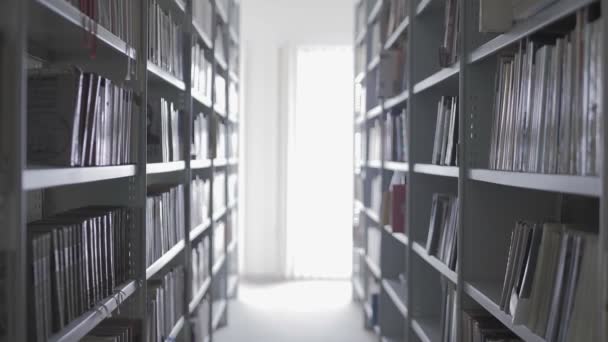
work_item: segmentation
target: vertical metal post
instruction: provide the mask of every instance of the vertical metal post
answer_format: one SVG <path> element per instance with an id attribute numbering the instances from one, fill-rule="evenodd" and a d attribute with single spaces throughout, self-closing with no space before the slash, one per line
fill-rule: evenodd
<path id="1" fill-rule="evenodd" d="M 602 36 L 601 40 L 602 62 L 600 64 L 602 68 L 602 100 L 603 98 L 601 113 L 601 138 L 600 148 L 602 149 L 601 162 L 601 180 L 602 188 L 600 200 L 600 218 L 598 256 L 599 260 L 598 264 L 599 268 L 600 288 L 600 304 L 598 310 L 600 321 L 600 329 L 599 340 L 604 341 L 608 339 L 608 236 L 608 138 L 605 136 L 608 131 L 608 119 L 605 111 L 607 107 L 606 102 L 608 94 L 608 55 L 608 0 L 602 0 L 601 3 Z"/>
<path id="2" fill-rule="evenodd" d="M 210 123 L 208 126 L 210 139 L 211 139 L 210 150 L 211 165 L 210 172 L 210 199 L 209 208 L 210 212 L 209 253 L 210 254 L 209 271 L 211 281 L 208 298 L 209 302 L 209 341 L 213 342 L 213 307 L 215 279 L 213 274 L 214 258 L 214 245 L 215 231 L 214 208 L 214 191 L 215 165 L 217 153 L 217 129 L 218 131 L 217 115 L 215 107 L 216 99 L 216 92 L 215 88 L 218 63 L 216 57 L 216 40 L 218 20 L 217 7 L 216 0 L 208 0 L 212 2 L 212 26 L 211 41 L 212 61 L 212 83 Z"/>
<path id="3" fill-rule="evenodd" d="M 414 313 L 413 300 L 414 292 L 412 283 L 414 278 L 412 273 L 413 269 L 413 264 L 412 260 L 413 256 L 412 246 L 414 241 L 412 237 L 414 201 L 412 188 L 414 173 L 414 156 L 412 148 L 413 144 L 412 131 L 412 117 L 414 113 L 412 109 L 412 104 L 416 96 L 413 91 L 414 84 L 414 69 L 415 57 L 414 38 L 416 27 L 416 15 L 417 1 L 409 1 L 409 8 L 408 13 L 409 19 L 409 23 L 406 34 L 407 35 L 406 50 L 412 58 L 409 58 L 407 68 L 408 72 L 406 85 L 408 93 L 408 100 L 406 104 L 406 118 L 405 118 L 407 146 L 407 160 L 408 166 L 406 194 L 406 215 L 405 220 L 407 228 L 406 232 L 409 242 L 406 247 L 406 263 L 405 261 L 407 286 L 406 305 L 408 310 L 408 314 L 405 320 L 405 326 L 404 339 L 407 341 L 415 340 L 411 328 L 412 316 Z"/>

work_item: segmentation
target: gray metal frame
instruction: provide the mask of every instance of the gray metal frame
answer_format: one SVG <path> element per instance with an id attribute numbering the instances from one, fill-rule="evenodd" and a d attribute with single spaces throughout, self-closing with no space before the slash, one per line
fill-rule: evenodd
<path id="1" fill-rule="evenodd" d="M 443 24 L 444 0 L 410 0 L 408 17 L 398 26 L 407 33 L 409 72 L 406 90 L 394 97 L 380 100 L 376 106 L 368 106 L 356 121 L 356 130 L 367 133 L 374 121 L 383 119 L 392 108 L 407 108 L 408 163 L 394 163 L 384 159 L 355 161 L 355 171 L 359 166 L 365 183 L 369 181 L 369 176 L 388 171 L 402 171 L 407 173 L 407 235 L 383 234 L 381 249 L 380 279 L 382 286 L 380 298 L 378 339 L 382 341 L 440 341 L 439 303 L 441 280 L 455 284 L 457 292 L 457 323 L 464 309 L 482 307 L 525 341 L 545 341 L 524 326 L 512 324 L 510 317 L 499 310 L 496 297 L 501 290 L 510 233 L 516 218 L 537 219 L 571 217 L 586 223 L 599 226 L 599 271 L 601 282 L 601 300 L 597 306 L 597 313 L 601 319 L 601 341 L 608 339 L 608 168 L 605 163 L 608 159 L 608 140 L 603 133 L 601 137 L 603 156 L 601 173 L 596 177 L 505 172 L 487 169 L 493 88 L 496 64 L 495 59 L 502 49 L 591 3 L 599 2 L 604 10 L 608 7 L 608 0 L 559 0 L 536 15 L 516 24 L 508 33 L 496 35 L 478 33 L 479 0 L 460 0 L 460 59 L 453 67 L 441 69 L 430 56 L 436 56 Z M 432 193 L 449 192 L 458 195 L 460 204 L 457 247 L 459 252 L 457 271 L 451 271 L 437 259 L 427 254 L 425 248 Z M 459 167 L 429 165 L 435 122 L 436 105 L 440 95 L 459 95 Z M 382 57 L 371 55 L 371 28 L 387 1 L 361 0 L 354 6 L 364 6 L 368 20 L 361 26 L 366 33 L 354 37 L 355 46 L 365 45 L 365 72 L 355 78 L 369 89 L 376 86 L 373 80 L 369 80 L 370 70 L 383 63 Z M 360 209 L 365 214 L 364 227 L 367 231 L 378 226 L 378 215 L 364 205 L 369 193 L 369 185 L 364 186 L 362 203 L 355 201 L 355 213 Z M 399 269 L 408 275 L 408 296 L 401 301 L 389 285 Z M 367 282 L 377 271 L 376 266 L 364 262 L 361 266 L 365 283 L 364 301 L 368 298 Z M 608 35 L 604 34 L 602 41 L 604 65 L 608 65 Z M 608 97 L 608 70 L 602 69 L 604 98 Z M 601 18 L 604 32 L 608 31 L 608 15 Z M 398 40 L 393 33 L 388 39 L 385 49 Z M 603 132 L 608 132 L 608 120 L 603 120 Z M 457 329 L 458 340 L 462 339 L 459 323 Z M 402 315 L 404 320 L 395 320 L 396 315 Z M 396 258 L 402 252 L 406 259 Z M 368 138 L 363 150 L 370 146 Z"/>
<path id="2" fill-rule="evenodd" d="M 182 264 L 185 269 L 184 310 L 170 337 L 185 341 L 192 341 L 192 314 L 204 298 L 199 297 L 191 302 L 193 292 L 212 301 L 214 296 L 208 284 L 200 289 L 191 289 L 191 238 L 199 239 L 207 234 L 213 237 L 213 229 L 201 230 L 195 237 L 190 230 L 191 179 L 194 172 L 206 174 L 212 179 L 215 172 L 228 173 L 238 169 L 238 161 L 212 160 L 208 163 L 190 161 L 190 141 L 194 111 L 191 80 L 191 47 L 196 39 L 205 40 L 194 27 L 192 16 L 193 0 L 159 0 L 161 5 L 176 13 L 176 17 L 183 21 L 183 49 L 184 75 L 181 81 L 147 62 L 148 46 L 148 0 L 131 0 L 134 6 L 133 21 L 135 42 L 124 42 L 99 25 L 97 33 L 98 49 L 97 59 L 91 59 L 86 48 L 77 39 L 68 44 L 54 37 L 80 37 L 84 32 L 81 13 L 63 0 L 10 0 L 0 14 L 0 151 L 0 267 L 6 280 L 0 294 L 0 320 L 5 315 L 9 321 L 0 323 L 0 335 L 4 326 L 6 330 L 0 341 L 25 341 L 32 326 L 28 316 L 27 267 L 27 222 L 48 214 L 87 204 L 110 204 L 130 206 L 135 209 L 132 238 L 135 267 L 134 279 L 120 288 L 121 294 L 106 298 L 97 309 L 89 312 L 52 337 L 52 341 L 67 341 L 81 338 L 119 307 L 124 300 L 133 298 L 135 305 L 128 315 L 142 320 L 143 341 L 147 341 L 147 280 L 159 275 L 173 265 Z M 30 52 L 48 58 L 50 63 L 61 62 L 82 65 L 89 69 L 118 78 L 130 67 L 134 73 L 124 82 L 134 89 L 139 118 L 146 118 L 148 93 L 164 95 L 177 103 L 185 122 L 183 151 L 186 160 L 180 162 L 148 164 L 146 158 L 146 120 L 138 120 L 132 132 L 133 149 L 138 158 L 135 165 L 107 167 L 27 169 L 26 160 L 27 112 L 27 57 Z M 148 269 L 145 265 L 145 232 L 147 185 L 175 181 L 184 185 L 185 221 L 185 239 Z M 217 0 L 212 0 L 214 24 L 222 25 L 225 39 L 231 38 L 238 47 L 237 29 L 239 18 L 238 10 L 228 16 L 217 8 Z M 231 81 L 238 83 L 238 73 L 222 61 L 223 70 L 218 69 L 214 43 L 207 45 L 209 55 L 213 57 L 213 83 L 217 73 L 222 72 L 226 80 L 226 94 Z M 209 283 L 226 291 L 227 282 L 221 271 L 227 269 L 224 257 L 214 264 L 211 259 Z M 211 341 L 219 318 L 226 325 L 228 301 L 224 301 L 223 309 L 215 313 L 215 326 L 210 306 L 209 332 Z M 209 214 L 211 229 L 215 223 L 212 218 L 225 220 L 230 210 L 238 210 L 226 202 L 226 214 L 214 213 L 211 204 Z M 227 129 L 228 124 L 238 125 L 236 118 L 231 118 L 227 100 L 223 117 L 226 123 L 218 129 Z M 217 117 L 214 93 L 209 109 L 212 117 Z M 48 33 L 49 39 L 41 41 L 42 33 Z M 209 126 L 211 136 L 219 127 Z M 227 176 L 226 183 L 219 185 L 227 192 Z M 230 61 L 228 48 L 225 57 Z M 229 253 L 227 244 L 223 253 Z"/>

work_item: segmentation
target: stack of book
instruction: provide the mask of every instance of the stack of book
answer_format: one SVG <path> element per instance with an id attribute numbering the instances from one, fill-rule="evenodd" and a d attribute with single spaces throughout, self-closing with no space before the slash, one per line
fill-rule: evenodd
<path id="1" fill-rule="evenodd" d="M 207 59 L 206 50 L 202 44 L 195 43 L 192 48 L 192 72 L 191 74 L 192 90 L 196 95 L 210 101 L 211 100 L 212 82 L 212 63 Z"/>
<path id="2" fill-rule="evenodd" d="M 192 180 L 191 187 L 191 218 L 192 230 L 200 225 L 209 221 L 209 213 L 210 191 L 210 182 L 206 179 L 197 176 Z"/>
<path id="3" fill-rule="evenodd" d="M 208 129 L 209 129 L 207 117 L 203 113 L 199 113 L 193 120 L 193 143 L 191 147 L 192 153 L 192 159 L 199 160 L 209 160 L 209 146 L 208 142 L 209 138 Z"/>
<path id="4" fill-rule="evenodd" d="M 526 172 L 589 175 L 597 175 L 600 167 L 600 138 L 602 98 L 601 91 L 601 21 L 587 22 L 587 11 L 577 13 L 577 20 L 575 30 L 564 37 L 555 39 L 552 44 L 543 44 L 533 40 L 521 44 L 517 52 L 500 58 L 496 80 L 493 124 L 489 163 L 491 169 Z"/>
<path id="5" fill-rule="evenodd" d="M 403 22 L 408 15 L 409 9 L 409 0 L 390 0 L 386 13 L 386 28 L 387 36 L 396 31 L 397 27 Z"/>
<path id="6" fill-rule="evenodd" d="M 450 342 L 457 341 L 457 296 L 455 286 L 451 283 L 442 278 L 442 291 L 441 314 L 440 320 L 441 326 L 441 342 Z"/>
<path id="7" fill-rule="evenodd" d="M 151 265 L 180 241 L 184 239 L 184 190 L 182 184 L 173 187 L 165 186 L 161 186 L 149 187 L 146 202 L 146 267 Z"/>
<path id="8" fill-rule="evenodd" d="M 139 342 L 142 340 L 141 333 L 141 321 L 124 318 L 109 318 L 103 321 L 84 337 L 80 342 Z"/>
<path id="9" fill-rule="evenodd" d="M 385 160 L 386 159 L 390 161 L 405 162 L 408 160 L 407 155 L 407 110 L 403 109 L 402 111 L 394 113 L 388 117 L 386 124 Z"/>
<path id="10" fill-rule="evenodd" d="M 213 15 L 214 11 L 210 0 L 198 0 L 192 2 L 192 15 L 194 24 L 204 32 L 208 37 L 212 37 L 212 31 Z"/>
<path id="11" fill-rule="evenodd" d="M 432 163 L 436 165 L 453 166 L 458 165 L 458 146 L 459 142 L 458 115 L 458 98 L 450 96 L 442 96 L 438 104 L 436 127 L 434 139 L 432 159 Z"/>
<path id="12" fill-rule="evenodd" d="M 219 213 L 226 209 L 226 192 L 225 185 L 226 177 L 224 172 L 216 172 L 213 181 L 213 213 Z"/>
<path id="13" fill-rule="evenodd" d="M 28 163 L 38 165 L 69 166 L 103 166 L 134 163 L 131 147 L 131 131 L 134 124 L 134 117 L 132 112 L 133 98 L 132 91 L 96 74 L 83 72 L 75 68 L 64 69 L 45 68 L 29 70 L 28 81 L 27 125 L 28 123 L 27 150 Z"/>
<path id="14" fill-rule="evenodd" d="M 216 222 L 213 238 L 213 253 L 214 253 L 213 257 L 215 261 L 219 260 L 224 254 L 225 246 L 225 225 L 224 221 Z"/>
<path id="15" fill-rule="evenodd" d="M 183 153 L 181 133 L 182 133 L 182 121 L 179 111 L 174 104 L 162 98 L 158 99 L 149 99 L 148 112 L 147 141 L 147 160 L 152 163 L 178 161 L 183 159 Z"/>
<path id="16" fill-rule="evenodd" d="M 30 332 L 32 340 L 44 341 L 93 307 L 102 300 L 112 295 L 117 287 L 132 277 L 131 271 L 130 230 L 133 218 L 131 212 L 128 208 L 105 207 L 86 207 L 69 211 L 28 224 L 28 258 L 29 308 L 30 319 L 35 323 L 35 329 Z"/>
<path id="17" fill-rule="evenodd" d="M 585 227 L 573 225 L 521 221 L 517 223 L 512 233 L 504 283 L 499 305 L 501 309 L 512 316 L 514 324 L 525 324 L 531 331 L 549 341 L 596 341 L 600 337 L 595 335 L 598 331 L 599 321 L 593 309 L 599 298 L 597 266 L 598 258 L 598 235 L 582 232 Z"/>
<path id="18" fill-rule="evenodd" d="M 522 341 L 495 318 L 483 310 L 464 309 L 462 315 L 462 341 L 468 342 L 481 341 L 492 341 L 515 342 Z"/>
<path id="19" fill-rule="evenodd" d="M 209 276 L 210 272 L 209 258 L 210 256 L 209 241 L 209 237 L 205 236 L 202 240 L 193 246 L 192 251 L 192 265 L 191 263 L 192 271 L 192 296 L 196 295 L 198 291 Z"/>
<path id="20" fill-rule="evenodd" d="M 442 45 L 440 46 L 439 53 L 439 63 L 441 67 L 449 67 L 453 65 L 457 62 L 459 57 L 458 55 L 460 47 L 460 34 L 459 30 L 460 12 L 460 0 L 447 0 L 445 7 L 444 34 Z"/>
<path id="21" fill-rule="evenodd" d="M 452 270 L 456 270 L 457 256 L 457 229 L 459 217 L 459 202 L 456 196 L 448 194 L 433 194 L 433 198 L 427 243 L 426 248 L 428 253 L 438 258 Z"/>
<path id="22" fill-rule="evenodd" d="M 163 342 L 167 340 L 174 326 L 183 314 L 184 310 L 184 270 L 183 266 L 179 266 L 168 272 L 162 279 L 149 281 L 148 286 L 148 301 L 147 306 L 149 321 L 147 334 L 149 342 Z"/>
<path id="23" fill-rule="evenodd" d="M 205 297 L 197 308 L 193 317 L 189 319 L 193 322 L 193 341 L 207 341 L 210 334 L 209 323 L 210 312 L 210 308 L 209 297 Z"/>
<path id="24" fill-rule="evenodd" d="M 96 20 L 92 25 L 98 24 L 105 28 L 112 33 L 127 43 L 136 41 L 134 38 L 137 31 L 133 26 L 133 20 L 131 20 L 134 12 L 134 1 L 112 0 L 89 2 L 78 0 L 66 0 L 81 11 L 85 15 Z M 97 32 L 96 27 L 89 29 L 93 32 Z"/>
<path id="25" fill-rule="evenodd" d="M 149 0 L 148 27 L 148 60 L 170 74 L 181 80 L 183 79 L 182 40 L 182 28 L 178 21 L 174 18 L 170 12 L 163 9 L 156 0 Z"/>

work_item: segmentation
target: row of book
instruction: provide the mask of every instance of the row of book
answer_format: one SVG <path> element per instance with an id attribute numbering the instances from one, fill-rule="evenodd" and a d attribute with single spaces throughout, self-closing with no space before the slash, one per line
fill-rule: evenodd
<path id="1" fill-rule="evenodd" d="M 453 96 L 442 96 L 438 104 L 437 116 L 434 139 L 432 157 L 432 164 L 438 165 L 451 166 L 458 165 L 458 146 L 459 140 L 458 119 L 458 98 Z"/>
<path id="2" fill-rule="evenodd" d="M 192 91 L 202 98 L 210 101 L 212 96 L 212 74 L 213 67 L 211 62 L 207 58 L 206 50 L 202 44 L 195 43 L 192 48 L 192 72 L 191 77 L 192 87 Z"/>
<path id="3" fill-rule="evenodd" d="M 141 328 L 141 321 L 133 319 L 123 318 L 108 318 L 103 321 L 92 330 L 83 338 L 79 341 L 86 342 L 139 342 L 143 340 L 140 334 Z"/>
<path id="4" fill-rule="evenodd" d="M 227 153 L 226 146 L 227 148 L 226 136 L 227 132 L 226 131 L 227 125 L 219 125 L 215 127 L 217 128 L 216 132 L 217 132 L 215 144 L 216 144 L 215 149 L 215 152 L 216 158 L 221 159 L 226 159 L 227 157 Z"/>
<path id="5" fill-rule="evenodd" d="M 76 68 L 43 68 L 28 70 L 28 120 L 27 151 L 28 163 L 36 165 L 69 166 L 106 166 L 132 163 L 134 158 L 131 148 L 131 131 L 134 124 L 132 91 L 108 79 L 92 73 L 83 72 Z"/>
<path id="6" fill-rule="evenodd" d="M 148 60 L 162 69 L 179 79 L 183 79 L 183 61 L 182 57 L 183 51 L 183 30 L 177 19 L 170 12 L 165 10 L 158 4 L 157 0 L 150 0 L 148 12 Z"/>
<path id="7" fill-rule="evenodd" d="M 147 141 L 147 152 L 148 162 L 152 163 L 167 162 L 183 160 L 182 135 L 182 122 L 179 110 L 173 103 L 162 98 L 149 99 L 148 112 Z"/>
<path id="8" fill-rule="evenodd" d="M 219 260 L 224 254 L 225 249 L 225 245 L 226 229 L 224 221 L 216 222 L 215 227 L 213 238 L 213 257 L 215 261 Z"/>
<path id="9" fill-rule="evenodd" d="M 164 275 L 162 279 L 156 280 L 152 280 L 148 282 L 148 298 L 147 309 L 150 323 L 147 325 L 148 333 L 148 341 L 153 342 L 163 342 L 169 340 L 170 334 L 173 328 L 184 312 L 184 294 L 185 276 L 183 266 L 178 266 Z"/>
<path id="10" fill-rule="evenodd" d="M 65 212 L 28 224 L 28 277 L 29 315 L 35 327 L 30 333 L 32 341 L 44 341 L 93 307 L 103 299 L 113 294 L 117 287 L 132 277 L 132 265 L 130 247 L 130 230 L 133 218 L 130 210 L 126 208 L 106 207 L 85 207 Z"/>
<path id="11" fill-rule="evenodd" d="M 185 222 L 184 211 L 184 192 L 183 185 L 180 184 L 175 186 L 169 187 L 164 185 L 160 186 L 149 187 L 146 202 L 146 267 L 148 267 L 161 257 L 180 241 L 184 239 L 184 226 Z"/>
<path id="12" fill-rule="evenodd" d="M 458 61 L 460 44 L 460 6 L 460 0 L 447 0 L 445 7 L 444 34 L 443 41 L 439 49 L 439 63 L 441 67 L 450 67 Z"/>
<path id="13" fill-rule="evenodd" d="M 599 276 L 597 272 L 598 238 L 596 233 L 588 233 L 589 228 L 579 225 L 541 222 L 519 221 L 512 232 L 503 287 L 499 305 L 502 310 L 511 315 L 514 324 L 523 324 L 536 334 L 548 341 L 598 341 L 599 321 L 594 309 L 599 299 Z"/>
<path id="14" fill-rule="evenodd" d="M 407 129 L 407 110 L 405 109 L 392 114 L 388 116 L 386 124 L 385 160 L 403 162 L 408 162 L 407 150 L 408 152 Z"/>
<path id="15" fill-rule="evenodd" d="M 192 153 L 192 158 L 196 160 L 205 160 L 209 159 L 210 155 L 209 146 L 210 146 L 209 141 L 210 136 L 209 131 L 210 126 L 208 123 L 208 119 L 203 113 L 199 113 L 193 120 L 193 144 L 191 147 Z"/>
<path id="16" fill-rule="evenodd" d="M 457 234 L 459 218 L 459 202 L 456 196 L 448 194 L 433 194 L 433 199 L 426 247 L 428 254 L 436 257 L 440 260 L 452 270 L 456 270 L 457 258 Z"/>
<path id="17" fill-rule="evenodd" d="M 464 309 L 462 315 L 461 325 L 462 333 L 462 341 L 469 342 L 486 341 L 517 342 L 521 340 L 500 322 L 485 311 L 480 309 Z"/>
<path id="18" fill-rule="evenodd" d="M 199 176 L 197 176 L 192 180 L 191 187 L 191 228 L 193 229 L 204 223 L 209 222 L 209 214 L 210 190 L 210 181 Z"/>
<path id="19" fill-rule="evenodd" d="M 458 340 L 457 333 L 457 292 L 454 285 L 442 278 L 442 290 L 440 318 L 441 332 L 441 342 L 452 342 Z"/>
<path id="20" fill-rule="evenodd" d="M 489 161 L 489 167 L 493 169 L 530 172 L 589 175 L 598 175 L 600 164 L 600 135 L 602 106 L 601 81 L 601 21 L 587 22 L 587 11 L 579 11 L 575 29 L 564 37 L 558 37 L 549 43 L 532 40 L 522 44 L 514 54 L 500 57 L 496 80 L 493 127 Z"/>
<path id="21" fill-rule="evenodd" d="M 209 263 L 210 257 L 210 253 L 209 236 L 207 235 L 192 248 L 192 256 L 191 254 L 192 261 L 191 265 L 192 269 L 192 296 L 194 297 L 198 292 L 201 288 L 204 282 L 209 278 L 210 274 L 210 267 Z"/>
<path id="22" fill-rule="evenodd" d="M 370 126 L 367 132 L 368 140 L 367 159 L 371 161 L 378 161 L 382 159 L 382 124 L 381 120 L 375 120 L 373 126 Z M 365 138 L 362 142 L 363 146 L 365 147 Z M 363 151 L 365 151 L 364 147 Z"/>
<path id="23" fill-rule="evenodd" d="M 85 22 L 85 27 L 92 33 L 96 33 L 97 29 L 95 25 L 100 25 L 127 43 L 133 42 L 138 29 L 134 28 L 132 18 L 134 11 L 134 1 L 113 0 L 89 2 L 78 0 L 66 0 L 78 9 L 92 21 L 90 22 Z M 95 44 L 95 39 L 92 34 L 86 41 L 89 48 L 94 48 Z"/>
<path id="24" fill-rule="evenodd" d="M 386 32 L 386 36 L 388 36 L 394 32 L 395 32 L 398 27 L 408 15 L 409 11 L 409 0 L 390 0 L 388 3 L 387 8 L 385 12 Z"/>
<path id="25" fill-rule="evenodd" d="M 226 177 L 224 172 L 217 172 L 214 177 L 213 182 L 213 212 L 218 213 L 226 209 L 226 191 L 225 187 L 226 183 Z"/>

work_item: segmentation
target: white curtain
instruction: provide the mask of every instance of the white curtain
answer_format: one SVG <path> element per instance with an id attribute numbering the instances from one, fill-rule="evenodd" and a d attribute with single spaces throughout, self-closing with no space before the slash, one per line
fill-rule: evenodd
<path id="1" fill-rule="evenodd" d="M 348 278 L 352 271 L 352 261 L 353 131 L 353 47 L 339 46 L 301 46 L 292 50 L 288 86 L 290 88 L 287 107 L 288 145 L 287 149 L 286 248 L 286 271 L 289 279 L 335 279 Z"/>

